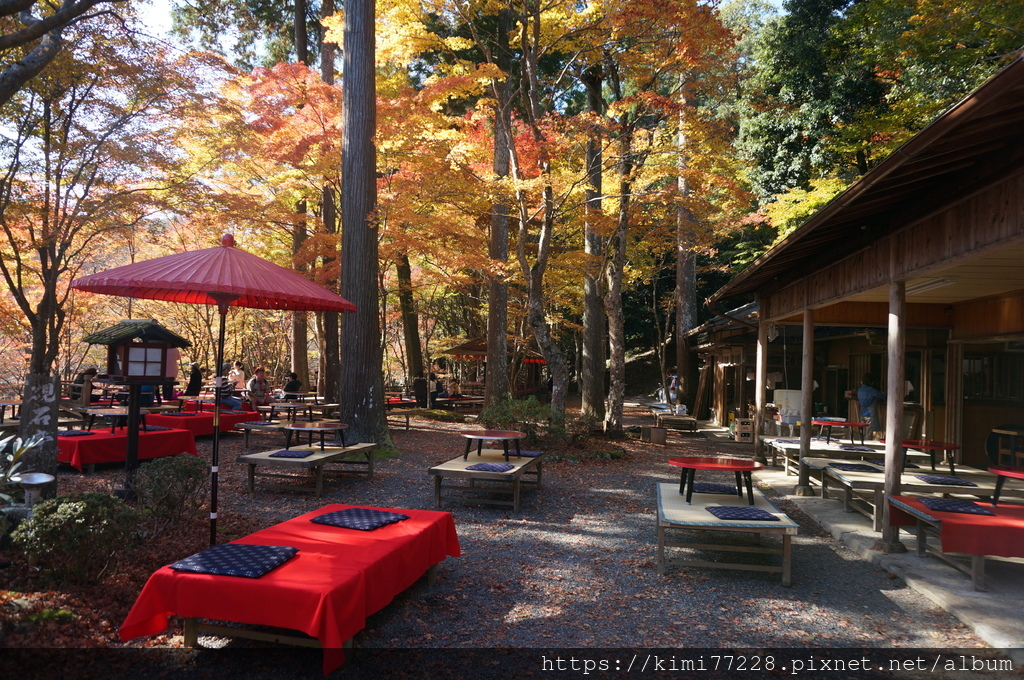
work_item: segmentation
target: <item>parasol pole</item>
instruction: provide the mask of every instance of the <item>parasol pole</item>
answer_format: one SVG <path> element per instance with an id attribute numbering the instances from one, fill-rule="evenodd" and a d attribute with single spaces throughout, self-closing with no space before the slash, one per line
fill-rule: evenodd
<path id="1" fill-rule="evenodd" d="M 219 325 L 215 372 L 217 377 L 214 382 L 215 392 L 212 453 L 211 458 L 210 542 L 210 546 L 217 545 L 217 538 L 216 527 L 217 523 L 220 423 L 220 416 L 223 387 L 226 377 L 221 375 L 224 361 L 224 351 L 226 331 L 226 321 L 227 309 L 230 302 L 237 299 L 238 295 L 218 293 L 209 293 L 210 297 L 217 301 L 219 314 Z"/>

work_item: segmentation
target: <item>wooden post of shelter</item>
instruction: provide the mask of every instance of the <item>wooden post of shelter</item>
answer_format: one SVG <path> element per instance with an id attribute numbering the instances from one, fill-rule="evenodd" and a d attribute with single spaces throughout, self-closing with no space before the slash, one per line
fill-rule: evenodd
<path id="1" fill-rule="evenodd" d="M 759 320 L 756 353 L 755 386 L 755 405 L 754 424 L 754 461 L 766 464 L 767 460 L 764 454 L 764 443 L 761 438 L 764 427 L 766 395 L 766 382 L 768 331 L 768 324 L 761 314 Z"/>
<path id="2" fill-rule="evenodd" d="M 889 287 L 889 313 L 887 355 L 888 362 L 886 400 L 886 434 L 884 492 L 886 500 L 883 507 L 881 539 L 876 542 L 875 549 L 888 553 L 906 552 L 906 548 L 899 540 L 899 528 L 889 524 L 890 510 L 887 497 L 900 494 L 905 451 L 902 445 L 903 435 L 903 403 L 905 388 L 905 367 L 906 285 L 904 280 L 892 280 Z M 893 261 L 897 257 L 894 248 Z"/>
<path id="3" fill-rule="evenodd" d="M 800 458 L 798 482 L 794 490 L 794 495 L 801 496 L 811 496 L 815 495 L 810 483 L 809 469 L 804 464 L 804 458 L 809 457 L 810 441 L 813 428 L 811 423 L 813 415 L 813 387 L 814 309 L 806 308 L 803 313 L 803 345 L 801 386 L 802 392 L 800 438 Z"/>

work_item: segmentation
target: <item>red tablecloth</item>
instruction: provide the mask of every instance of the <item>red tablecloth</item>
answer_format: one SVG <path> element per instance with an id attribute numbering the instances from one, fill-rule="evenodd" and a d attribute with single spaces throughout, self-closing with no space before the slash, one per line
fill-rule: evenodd
<path id="1" fill-rule="evenodd" d="M 163 413 L 155 413 L 146 415 L 146 424 L 151 425 L 156 425 L 190 430 L 196 436 L 213 434 L 213 411 L 203 411 L 201 412 L 186 412 L 193 414 L 188 416 L 180 416 Z M 262 415 L 257 412 L 246 412 L 237 414 L 220 414 L 220 432 L 234 431 L 235 424 L 240 422 L 263 421 Z"/>
<path id="2" fill-rule="evenodd" d="M 1017 505 L 1003 505 L 993 508 L 987 503 L 978 503 L 993 512 L 994 516 L 935 511 L 926 507 L 916 498 L 896 495 L 893 499 L 941 521 L 941 551 L 980 555 L 1024 558 L 1024 507 Z M 911 514 L 890 503 L 890 525 L 895 526 L 916 525 L 916 520 Z"/>
<path id="3" fill-rule="evenodd" d="M 80 471 L 87 465 L 109 462 L 124 462 L 127 448 L 127 440 L 126 427 L 117 428 L 112 435 L 109 428 L 102 427 L 93 430 L 94 434 L 85 436 L 57 438 L 58 450 L 58 462 L 68 463 Z M 141 460 L 187 453 L 197 455 L 193 433 L 186 429 L 172 429 L 172 430 L 149 432 L 139 431 L 138 459 Z"/>
<path id="4" fill-rule="evenodd" d="M 342 644 L 365 626 L 365 619 L 388 604 L 394 597 L 414 583 L 428 568 L 450 556 L 460 556 L 460 548 L 452 514 L 444 512 L 381 508 L 407 515 L 411 518 L 369 532 L 321 525 L 308 521 L 314 516 L 351 507 L 347 505 L 330 505 L 234 541 L 238 543 L 290 546 L 300 549 L 294 558 L 258 579 L 179 572 L 164 566 L 151 576 L 119 630 L 122 641 L 158 633 L 165 629 L 171 614 L 286 628 L 301 631 L 318 639 L 324 648 L 324 674 L 338 667 L 344 660 Z"/>

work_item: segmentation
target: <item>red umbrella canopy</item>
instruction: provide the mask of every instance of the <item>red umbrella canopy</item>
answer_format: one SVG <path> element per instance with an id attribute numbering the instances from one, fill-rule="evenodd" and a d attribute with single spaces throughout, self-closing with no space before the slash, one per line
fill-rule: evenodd
<path id="1" fill-rule="evenodd" d="M 305 278 L 296 272 L 234 247 L 233 235 L 225 234 L 219 247 L 175 254 L 118 267 L 79 278 L 72 282 L 72 287 L 84 291 L 119 296 L 196 304 L 220 305 L 267 309 L 343 312 L 356 312 L 356 305 L 320 285 Z"/>

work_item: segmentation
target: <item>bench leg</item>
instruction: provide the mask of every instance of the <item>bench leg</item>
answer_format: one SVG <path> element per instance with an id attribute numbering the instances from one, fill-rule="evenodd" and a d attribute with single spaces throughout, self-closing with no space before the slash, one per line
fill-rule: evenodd
<path id="1" fill-rule="evenodd" d="M 513 488 L 513 501 L 514 513 L 519 513 L 520 507 L 520 481 L 518 478 L 513 480 L 512 484 Z"/>
<path id="2" fill-rule="evenodd" d="M 438 581 L 438 568 L 437 563 L 428 568 L 427 573 L 427 580 L 428 586 L 435 586 Z"/>
<path id="3" fill-rule="evenodd" d="M 323 481 L 323 472 L 324 466 L 322 464 L 314 466 L 315 471 L 316 489 L 316 496 L 318 499 L 322 497 Z"/>
<path id="4" fill-rule="evenodd" d="M 198 645 L 198 640 L 197 619 L 193 617 L 186 617 L 183 622 L 184 626 L 183 635 L 183 643 L 185 647 L 193 648 Z"/>
<path id="5" fill-rule="evenodd" d="M 443 479 L 441 475 L 435 475 L 434 479 L 435 495 L 435 507 L 440 509 L 441 505 L 441 493 L 442 479 Z"/>
<path id="6" fill-rule="evenodd" d="M 254 492 L 254 483 L 256 464 L 254 463 L 248 463 L 248 489 L 250 492 Z"/>
<path id="7" fill-rule="evenodd" d="M 665 540 L 665 528 L 659 524 L 657 528 L 657 571 L 659 575 L 664 575 L 666 570 L 665 567 L 665 548 L 664 544 Z"/>
<path id="8" fill-rule="evenodd" d="M 782 586 L 789 587 L 791 584 L 792 547 L 791 537 L 788 533 L 783 536 L 783 559 Z"/>
<path id="9" fill-rule="evenodd" d="M 975 591 L 985 591 L 985 555 L 971 555 L 971 570 L 972 586 Z"/>

